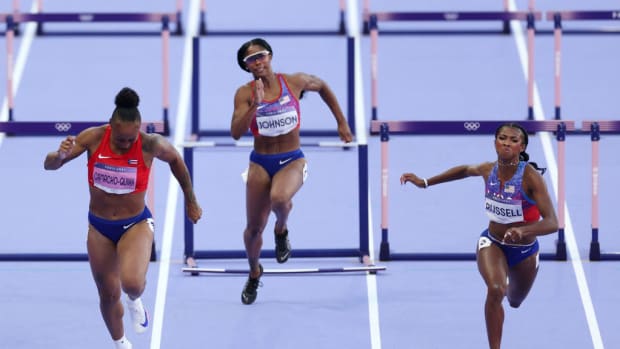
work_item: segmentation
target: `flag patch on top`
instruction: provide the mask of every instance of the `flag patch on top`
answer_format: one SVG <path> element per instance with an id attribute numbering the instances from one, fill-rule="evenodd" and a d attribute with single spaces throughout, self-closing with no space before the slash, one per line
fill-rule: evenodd
<path id="1" fill-rule="evenodd" d="M 134 159 L 129 159 L 128 162 L 129 165 L 136 165 L 138 164 L 138 160 Z"/>

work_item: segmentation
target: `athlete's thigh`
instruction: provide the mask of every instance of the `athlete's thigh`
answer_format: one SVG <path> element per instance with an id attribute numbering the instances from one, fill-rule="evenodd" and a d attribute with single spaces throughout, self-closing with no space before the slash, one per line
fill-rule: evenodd
<path id="1" fill-rule="evenodd" d="M 137 223 L 126 232 L 119 241 L 117 249 L 120 263 L 121 276 L 128 275 L 143 277 L 145 278 L 152 251 L 152 245 L 154 237 L 154 221 L 150 218 Z"/>
<path id="2" fill-rule="evenodd" d="M 483 246 L 479 243 L 476 254 L 478 269 L 486 284 L 489 285 L 505 285 L 508 274 L 508 268 L 506 259 L 504 254 L 500 247 L 493 243 Z"/>
<path id="3" fill-rule="evenodd" d="M 103 235 L 89 224 L 87 239 L 87 248 L 92 275 L 97 285 L 100 290 L 105 289 L 109 291 L 116 289 L 120 292 L 119 273 L 119 267 L 118 258 L 116 250 L 116 245 L 108 238 Z"/>
<path id="4" fill-rule="evenodd" d="M 527 295 L 533 284 L 536 278 L 538 270 L 538 253 L 535 253 L 509 269 L 509 276 L 510 280 L 509 289 L 509 293 L 517 297 Z"/>
<path id="5" fill-rule="evenodd" d="M 283 168 L 275 174 L 272 180 L 271 197 L 278 196 L 284 200 L 282 201 L 289 201 L 301 187 L 303 185 L 304 177 L 304 168 L 306 165 L 306 158 L 301 158 L 292 162 L 287 166 Z"/>
<path id="6" fill-rule="evenodd" d="M 256 163 L 250 162 L 246 186 L 246 212 L 249 226 L 258 226 L 265 227 L 270 211 L 270 199 L 271 179 L 265 169 Z"/>

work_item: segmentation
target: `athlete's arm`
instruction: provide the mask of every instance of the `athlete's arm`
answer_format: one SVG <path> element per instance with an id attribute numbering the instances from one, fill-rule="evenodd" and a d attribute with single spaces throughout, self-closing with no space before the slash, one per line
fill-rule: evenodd
<path id="1" fill-rule="evenodd" d="M 68 162 L 77 157 L 87 150 L 92 138 L 96 132 L 96 128 L 88 128 L 76 136 L 67 136 L 60 144 L 58 150 L 48 153 L 44 161 L 44 169 L 49 170 L 54 170 L 58 169 Z"/>
<path id="2" fill-rule="evenodd" d="M 242 85 L 236 92 L 234 98 L 234 109 L 231 124 L 231 136 L 236 140 L 237 140 L 246 133 L 250 126 L 251 121 L 259 102 L 252 98 L 252 91 L 250 85 Z M 262 85 L 262 81 L 257 80 L 255 85 Z"/>
<path id="3" fill-rule="evenodd" d="M 482 164 L 472 165 L 462 165 L 451 168 L 437 175 L 427 178 L 426 181 L 422 178 L 413 173 L 404 173 L 400 178 L 401 185 L 409 182 L 420 188 L 425 188 L 429 186 L 470 177 L 483 176 L 487 176 L 494 163 L 487 162 Z"/>
<path id="4" fill-rule="evenodd" d="M 185 163 L 180 154 L 172 144 L 167 141 L 164 137 L 158 134 L 143 134 L 143 139 L 146 144 L 144 146 L 147 151 L 151 151 L 154 157 L 168 163 L 172 173 L 177 180 L 184 194 L 187 214 L 191 221 L 195 223 L 199 220 L 202 214 L 202 210 L 198 203 L 194 192 L 190 175 Z"/>
<path id="5" fill-rule="evenodd" d="M 303 91 L 311 91 L 318 92 L 320 96 L 332 113 L 337 122 L 339 135 L 341 140 L 348 143 L 352 141 L 353 137 L 347 121 L 342 111 L 335 95 L 327 83 L 318 77 L 316 76 L 304 73 L 297 73 L 292 75 L 285 75 L 287 81 L 291 81 L 296 90 L 297 96 L 300 96 Z"/>

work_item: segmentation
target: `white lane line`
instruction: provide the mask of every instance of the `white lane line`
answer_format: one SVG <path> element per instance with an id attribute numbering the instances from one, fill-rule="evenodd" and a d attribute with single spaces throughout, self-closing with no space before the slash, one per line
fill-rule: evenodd
<path id="1" fill-rule="evenodd" d="M 355 132 L 358 144 L 363 145 L 367 145 L 366 128 L 365 105 L 364 101 L 361 57 L 360 36 L 361 29 L 359 26 L 360 21 L 357 1 L 353 0 L 347 0 L 347 23 L 349 32 L 348 35 L 354 38 L 354 68 L 355 102 L 356 128 Z M 370 333 L 371 349 L 381 349 L 381 339 L 379 310 L 376 274 L 369 274 L 366 277 L 368 304 L 369 326 Z M 368 188 L 368 204 L 369 258 L 374 261 L 375 256 L 374 247 L 372 216 L 372 210 L 370 188 Z"/>
<path id="2" fill-rule="evenodd" d="M 155 306 L 153 316 L 153 324 L 150 349 L 159 349 L 161 345 L 162 333 L 171 259 L 171 255 L 178 198 L 180 190 L 174 176 L 170 176 L 168 187 L 162 243 L 156 294 Z M 199 14 L 199 1 L 190 1 L 189 11 L 187 15 L 188 23 L 186 30 L 184 52 L 179 95 L 174 134 L 173 144 L 180 144 L 184 141 L 191 99 L 192 49 L 192 39 L 197 33 Z M 181 153 L 181 149 L 177 147 Z"/>
<path id="3" fill-rule="evenodd" d="M 583 267 L 574 232 L 568 208 L 568 203 L 566 202 L 564 209 L 566 220 L 565 233 L 566 243 L 568 248 L 569 256 L 576 278 L 582 304 L 586 317 L 594 349 L 603 349 L 604 347 L 599 327 Z M 557 164 L 554 153 L 550 133 L 543 132 L 541 135 L 541 140 L 547 164 L 553 184 L 553 188 L 557 197 L 558 187 L 557 179 L 558 171 Z M 527 80 L 528 63 L 527 58 L 527 51 L 524 37 L 520 23 L 517 21 L 511 21 L 511 29 L 514 36 L 523 72 Z M 536 84 L 534 84 L 534 114 L 536 120 L 545 120 L 544 112 L 542 106 L 539 92 Z M 509 0 L 509 11 L 516 11 L 515 0 Z"/>

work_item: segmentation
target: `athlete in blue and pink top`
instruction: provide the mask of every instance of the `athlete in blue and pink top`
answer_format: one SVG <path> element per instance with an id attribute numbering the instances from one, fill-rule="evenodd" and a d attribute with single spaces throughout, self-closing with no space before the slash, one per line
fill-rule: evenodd
<path id="1" fill-rule="evenodd" d="M 200 219 L 202 211 L 196 200 L 188 169 L 178 151 L 160 134 L 147 134 L 140 131 L 141 117 L 138 109 L 139 97 L 135 91 L 124 87 L 117 95 L 115 101 L 116 106 L 108 124 L 89 128 L 74 136 L 69 136 L 61 142 L 58 150 L 47 154 L 44 163 L 45 170 L 55 170 L 87 151 L 88 157 L 88 178 L 90 197 L 88 220 L 87 250 L 92 273 L 99 292 L 101 313 L 117 349 L 131 349 L 131 344 L 126 338 L 123 323 L 123 306 L 121 302 L 121 290 L 128 294 L 127 305 L 131 315 L 135 332 L 143 332 L 149 327 L 149 318 L 140 298 L 145 288 L 147 271 L 151 255 L 154 229 L 152 215 L 144 203 L 151 165 L 156 158 L 168 163 L 173 174 L 184 192 L 187 217 L 194 223 Z"/>
<path id="2" fill-rule="evenodd" d="M 268 221 L 270 212 L 274 212 L 276 219 L 274 230 L 276 246 L 275 251 L 278 263 L 284 263 L 290 256 L 287 221 L 292 207 L 292 198 L 301 187 L 306 175 L 306 161 L 300 146 L 300 131 L 301 116 L 299 101 L 305 91 L 317 91 L 335 118 L 340 139 L 345 142 L 352 142 L 352 135 L 345 117 L 334 94 L 327 84 L 318 77 L 304 73 L 288 74 L 278 74 L 273 71 L 271 65 L 273 54 L 271 46 L 263 39 L 257 38 L 242 44 L 237 53 L 237 62 L 242 69 L 252 74 L 253 80 L 239 87 L 234 98 L 234 109 L 231 125 L 231 134 L 234 139 L 238 139 L 250 129 L 254 137 L 254 148 L 250 155 L 250 163 L 247 174 L 246 195 L 246 207 L 247 223 L 244 233 L 244 241 L 250 267 L 250 274 L 243 290 L 241 298 L 244 304 L 252 304 L 256 298 L 262 267 L 258 261 L 262 245 L 262 234 Z"/>
<path id="3" fill-rule="evenodd" d="M 497 161 L 473 165 L 464 165 L 455 167 L 428 179 L 419 177 L 412 173 L 405 173 L 400 177 L 401 185 L 409 182 L 420 188 L 474 176 L 482 176 L 485 182 L 485 210 L 489 218 L 488 228 L 484 230 L 479 238 L 477 246 L 477 262 L 479 271 L 487 286 L 487 293 L 485 305 L 485 315 L 489 348 L 500 349 L 504 317 L 502 300 L 507 296 L 510 306 L 515 308 L 519 307 L 530 291 L 538 271 L 538 245 L 537 236 L 550 234 L 559 230 L 555 211 L 541 173 L 545 169 L 539 169 L 535 163 L 528 162 L 529 156 L 525 151 L 528 144 L 528 134 L 519 124 L 509 123 L 501 126 L 496 130 L 495 143 Z"/>

